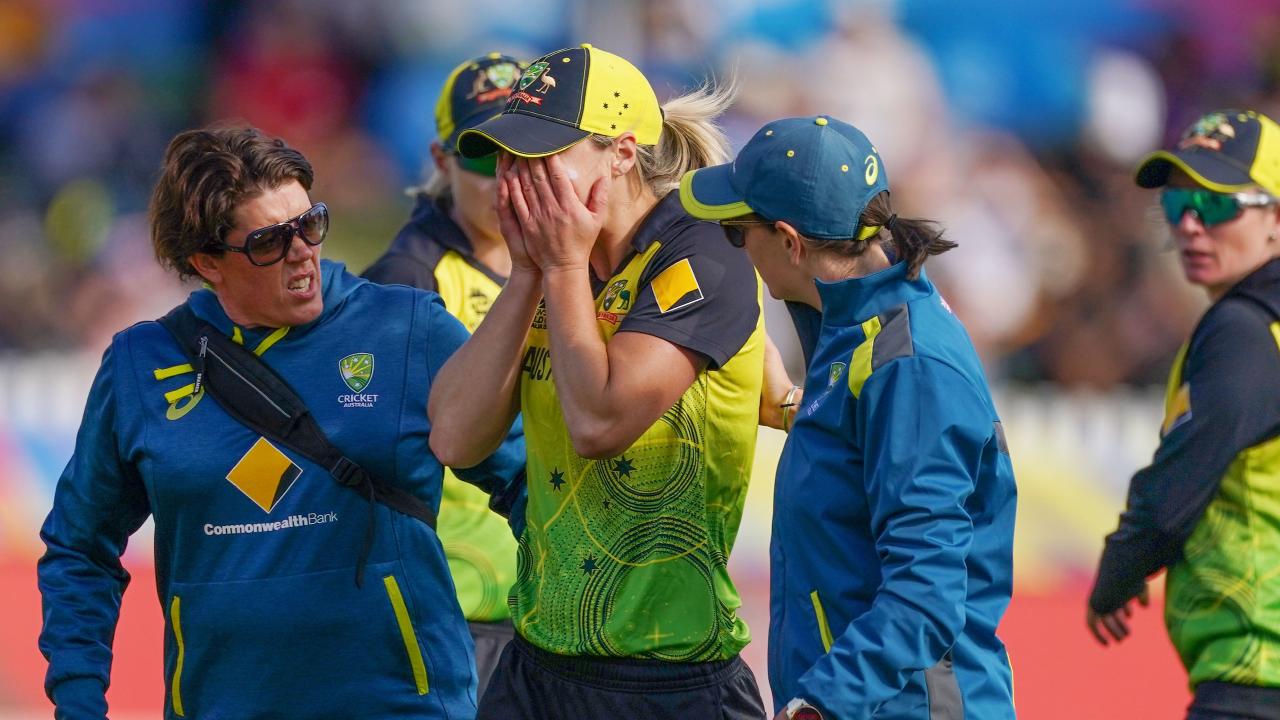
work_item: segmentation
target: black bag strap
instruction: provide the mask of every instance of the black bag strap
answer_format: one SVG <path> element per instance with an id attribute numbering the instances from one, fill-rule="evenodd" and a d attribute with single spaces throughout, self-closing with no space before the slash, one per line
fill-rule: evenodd
<path id="1" fill-rule="evenodd" d="M 360 493 L 370 504 L 370 517 L 356 569 L 356 585 L 361 586 L 364 566 L 373 545 L 376 516 L 373 503 L 377 502 L 435 528 L 436 513 L 421 499 L 374 476 L 342 453 L 327 437 L 303 401 L 286 381 L 252 352 L 231 340 L 208 323 L 198 318 L 185 302 L 159 320 L 187 355 L 196 374 L 192 394 L 207 391 L 229 415 L 258 434 L 293 450 L 326 469 L 339 484 Z"/>

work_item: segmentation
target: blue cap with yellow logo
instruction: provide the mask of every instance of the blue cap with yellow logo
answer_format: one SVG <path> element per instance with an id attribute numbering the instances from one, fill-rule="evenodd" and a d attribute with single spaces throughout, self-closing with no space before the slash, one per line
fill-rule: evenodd
<path id="1" fill-rule="evenodd" d="M 779 119 L 760 128 L 732 163 L 691 171 L 682 178 L 679 195 L 687 213 L 703 220 L 723 220 L 754 213 L 772 221 L 785 221 L 806 237 L 825 240 L 864 238 L 859 219 L 868 204 L 878 193 L 888 191 L 888 179 L 876 149 L 862 132 L 847 123 L 824 116 Z"/>
<path id="2" fill-rule="evenodd" d="M 523 71 L 523 66 L 515 58 L 494 52 L 467 61 L 457 66 L 448 76 L 437 101 L 435 113 L 437 136 L 442 146 L 449 151 L 455 150 L 458 134 L 501 113 Z"/>
<path id="3" fill-rule="evenodd" d="M 631 131 L 640 145 L 656 145 L 662 130 L 663 116 L 654 91 L 642 73 L 624 58 L 584 44 L 579 47 L 559 50 L 534 61 L 520 78 L 502 114 L 462 133 L 458 141 L 459 152 L 466 157 L 481 157 L 502 149 L 522 157 L 542 157 L 561 152 L 595 133 L 613 138 Z"/>

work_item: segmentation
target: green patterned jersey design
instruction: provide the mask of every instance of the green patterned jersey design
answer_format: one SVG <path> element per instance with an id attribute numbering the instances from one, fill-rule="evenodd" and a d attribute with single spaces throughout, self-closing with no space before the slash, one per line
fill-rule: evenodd
<path id="1" fill-rule="evenodd" d="M 1250 685 L 1280 686 L 1280 563 L 1276 560 L 1280 543 L 1280 527 L 1270 520 L 1280 516 L 1280 438 L 1273 438 L 1240 452 L 1227 469 L 1216 495 L 1184 545 L 1182 559 L 1169 567 L 1166 584 L 1165 621 L 1172 642 L 1187 669 L 1192 690 L 1205 680 Z M 1171 416 L 1186 352 L 1182 352 L 1171 373 L 1166 413 Z"/>
<path id="2" fill-rule="evenodd" d="M 741 518 L 754 450 L 763 359 L 763 320 L 733 357 L 717 369 L 704 369 L 679 401 L 622 454 L 605 460 L 588 460 L 574 454 L 551 376 L 545 307 L 539 308 L 530 332 L 521 381 L 522 410 L 528 450 L 529 497 L 526 529 L 520 541 L 518 579 L 510 599 L 513 621 L 523 637 L 540 648 L 564 655 L 646 658 L 684 663 L 733 658 L 749 642 L 749 629 L 736 613 L 741 601 L 725 567 Z M 663 268 L 647 268 L 662 245 L 657 240 L 600 287 L 596 300 L 598 325 L 606 343 L 623 323 L 632 303 L 619 301 L 620 288 L 630 287 L 639 299 L 642 275 L 654 275 Z"/>
<path id="3" fill-rule="evenodd" d="M 488 495 L 474 486 L 459 479 L 446 469 L 438 518 L 437 533 L 445 552 L 461 608 L 467 620 L 474 622 L 500 622 L 510 617 L 506 598 L 516 577 L 517 544 L 506 519 L 488 509 Z M 451 250 L 445 254 L 434 270 L 437 288 L 449 311 L 473 333 L 501 289 L 499 284 Z"/>

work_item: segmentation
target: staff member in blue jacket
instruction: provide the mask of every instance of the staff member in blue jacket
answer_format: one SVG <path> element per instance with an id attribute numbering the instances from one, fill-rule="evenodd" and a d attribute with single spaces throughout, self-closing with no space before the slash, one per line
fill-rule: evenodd
<path id="1" fill-rule="evenodd" d="M 370 523 L 370 501 L 331 479 L 327 470 L 241 425 L 194 383 L 193 368 L 171 334 L 156 322 L 143 322 L 115 335 L 92 387 L 73 456 L 57 485 L 53 508 L 40 533 L 48 549 L 38 566 L 45 618 L 39 646 L 49 662 L 45 685 L 59 718 L 104 718 L 118 606 L 130 577 L 119 561 L 128 538 L 150 515 L 155 521 L 156 588 L 165 616 L 165 718 L 470 718 L 476 713 L 470 639 L 437 537 L 427 524 L 373 504 L 373 538 L 359 587 L 352 579 Z M 152 240 L 158 259 L 184 277 L 198 276 L 208 285 L 186 301 L 194 314 L 258 355 L 296 390 L 334 445 L 376 477 L 412 493 L 433 509 L 439 504 L 443 468 L 429 450 L 426 402 L 435 374 L 468 334 L 434 293 L 364 282 L 319 256 L 328 228 L 328 210 L 309 198 L 313 169 L 301 154 L 249 127 L 184 132 L 171 141 L 151 204 Z M 509 509 L 522 495 L 523 443 L 517 439 L 462 476 L 492 492 L 494 507 Z"/>
<path id="2" fill-rule="evenodd" d="M 930 222 L 894 216 L 880 156 L 860 130 L 837 120 L 821 116 L 778 120 L 760 129 L 732 163 L 685 174 L 680 197 L 692 216 L 721 221 L 732 243 L 744 247 L 774 296 L 790 303 L 803 337 L 810 336 L 803 396 L 792 392 L 782 420 L 791 430 L 777 472 L 772 546 L 769 676 L 779 718 L 902 719 L 1013 718 L 1011 666 L 996 629 L 1011 596 L 1013 533 L 1016 493 L 1010 458 L 978 357 L 964 329 L 923 272 L 925 258 L 955 247 Z"/>
<path id="3" fill-rule="evenodd" d="M 459 134 L 501 113 L 523 72 L 518 60 L 495 52 L 460 63 L 447 78 L 436 104 L 437 139 L 429 146 L 435 170 L 424 186 L 411 190 L 417 199 L 410 219 L 397 235 L 388 250 L 367 269 L 362 277 L 377 283 L 398 283 L 439 293 L 448 311 L 474 333 L 511 273 L 511 258 L 502 235 L 495 206 L 497 155 L 477 159 L 464 158 L 456 149 Z M 517 544 L 502 517 L 490 511 L 485 493 L 446 472 L 438 527 L 457 593 L 475 644 L 479 696 L 483 696 L 500 655 L 515 633 L 506 599 L 517 577 Z M 516 422 L 511 432 L 522 433 L 521 422 Z"/>

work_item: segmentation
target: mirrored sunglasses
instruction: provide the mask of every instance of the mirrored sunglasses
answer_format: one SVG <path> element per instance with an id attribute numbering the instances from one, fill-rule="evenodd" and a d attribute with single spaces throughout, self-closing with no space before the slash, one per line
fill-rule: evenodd
<path id="1" fill-rule="evenodd" d="M 728 242 L 736 248 L 744 248 L 747 227 L 754 225 L 769 225 L 771 222 L 757 216 L 746 216 L 748 217 L 722 220 L 719 223 L 724 231 Z"/>
<path id="2" fill-rule="evenodd" d="M 310 246 L 317 246 L 323 242 L 327 234 L 329 226 L 329 215 L 327 207 L 324 203 L 320 202 L 313 205 L 309 210 L 283 222 L 261 228 L 248 233 L 243 244 L 239 246 L 222 243 L 214 243 L 213 248 L 243 253 L 254 266 L 268 266 L 280 261 L 287 256 L 295 234 Z"/>
<path id="3" fill-rule="evenodd" d="M 468 158 L 456 153 L 455 157 L 460 168 L 468 172 L 486 177 L 496 177 L 497 173 L 498 154 L 496 152 L 479 158 Z"/>
<path id="4" fill-rule="evenodd" d="M 1199 220 L 1207 227 L 1224 223 L 1239 217 L 1246 207 L 1264 207 L 1276 204 L 1276 199 L 1263 193 L 1240 192 L 1236 193 L 1221 193 L 1201 188 L 1166 188 L 1161 192 L 1160 201 L 1166 219 L 1170 225 L 1177 225 L 1188 211 L 1194 212 Z"/>

